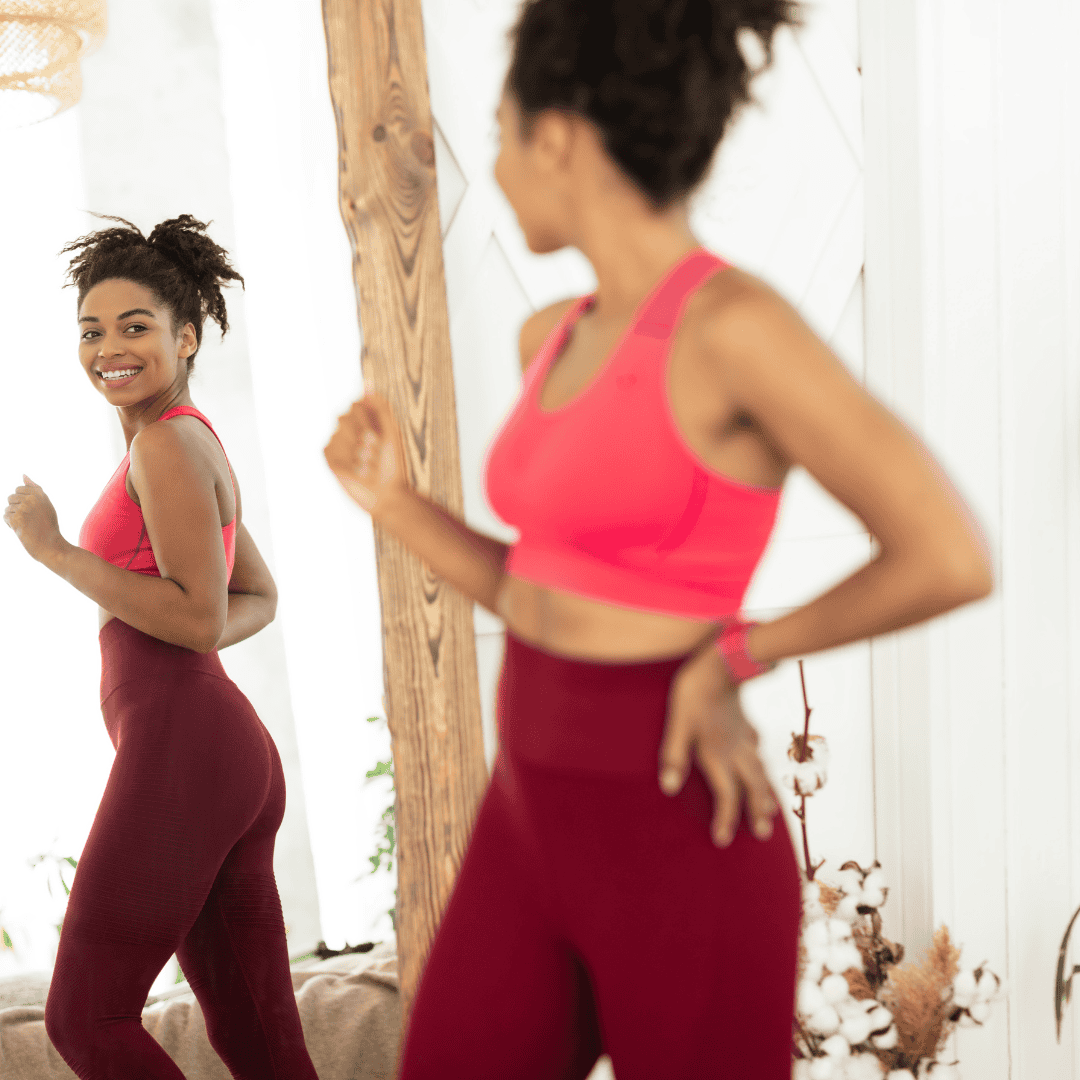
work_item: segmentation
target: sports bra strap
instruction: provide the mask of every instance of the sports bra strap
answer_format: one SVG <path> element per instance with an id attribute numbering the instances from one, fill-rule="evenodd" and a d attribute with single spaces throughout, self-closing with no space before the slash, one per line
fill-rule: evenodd
<path id="1" fill-rule="evenodd" d="M 662 339 L 670 337 L 674 326 L 690 294 L 712 274 L 724 268 L 727 264 L 709 251 L 701 249 L 688 255 L 674 270 L 640 312 L 631 332 L 639 336 Z"/>

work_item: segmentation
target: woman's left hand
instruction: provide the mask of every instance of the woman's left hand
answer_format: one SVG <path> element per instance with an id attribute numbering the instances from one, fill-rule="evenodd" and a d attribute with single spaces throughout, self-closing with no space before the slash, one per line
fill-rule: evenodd
<path id="1" fill-rule="evenodd" d="M 64 542 L 59 530 L 56 511 L 43 489 L 23 474 L 25 484 L 16 488 L 15 492 L 8 497 L 8 505 L 4 512 L 4 521 L 11 527 L 26 550 L 35 559 L 43 562 L 49 554 L 61 546 Z"/>
<path id="2" fill-rule="evenodd" d="M 723 847 L 732 841 L 745 796 L 750 821 L 759 839 L 768 839 L 773 829 L 773 817 L 779 809 L 757 750 L 759 737 L 742 712 L 737 686 L 732 685 L 722 658 L 711 641 L 680 667 L 671 684 L 664 736 L 660 750 L 661 787 L 668 795 L 675 795 L 685 784 L 693 755 L 713 791 L 715 803 L 712 831 L 714 842 Z"/>

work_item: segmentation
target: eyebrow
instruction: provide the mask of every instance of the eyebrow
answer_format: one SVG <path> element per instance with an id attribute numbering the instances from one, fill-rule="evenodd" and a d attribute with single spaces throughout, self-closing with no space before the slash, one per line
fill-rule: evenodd
<path id="1" fill-rule="evenodd" d="M 124 312 L 117 316 L 118 321 L 133 315 L 139 314 L 147 316 L 151 318 L 155 318 L 154 313 L 148 309 L 136 308 Z M 87 322 L 99 323 L 100 321 L 97 317 L 89 316 L 83 316 L 78 320 L 80 323 Z"/>

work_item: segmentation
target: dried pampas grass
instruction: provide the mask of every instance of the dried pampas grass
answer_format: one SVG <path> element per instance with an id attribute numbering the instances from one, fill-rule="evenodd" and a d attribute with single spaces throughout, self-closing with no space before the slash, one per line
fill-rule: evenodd
<path id="1" fill-rule="evenodd" d="M 881 1001 L 892 1011 L 898 1033 L 898 1046 L 890 1053 L 896 1060 L 889 1063 L 892 1068 L 910 1068 L 925 1058 L 936 1060 L 948 1033 L 947 1022 L 952 1011 L 951 986 L 959 970 L 960 950 L 952 944 L 947 927 L 942 926 L 936 931 L 932 944 L 921 960 L 892 967 L 880 994 Z"/>

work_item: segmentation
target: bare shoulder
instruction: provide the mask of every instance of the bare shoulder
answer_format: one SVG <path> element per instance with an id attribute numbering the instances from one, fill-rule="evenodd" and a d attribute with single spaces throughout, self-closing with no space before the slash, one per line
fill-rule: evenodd
<path id="1" fill-rule="evenodd" d="M 578 298 L 572 297 L 554 303 L 535 312 L 524 321 L 519 336 L 520 361 L 522 372 L 526 370 L 550 332 L 571 307 L 578 302 Z"/>
<path id="2" fill-rule="evenodd" d="M 184 424 L 154 422 L 145 427 L 134 435 L 129 449 L 133 463 L 137 457 L 143 461 L 165 460 L 179 458 L 190 458 L 197 453 L 200 448 L 196 433 Z"/>
<path id="3" fill-rule="evenodd" d="M 733 266 L 706 282 L 688 313 L 694 317 L 687 320 L 698 362 L 723 384 L 735 403 L 746 406 L 752 401 L 758 406 L 783 384 L 790 388 L 844 384 L 846 390 L 854 391 L 858 384 L 839 360 L 787 300 L 762 280 Z"/>
<path id="4" fill-rule="evenodd" d="M 744 331 L 748 323 L 775 324 L 779 321 L 789 323 L 793 320 L 805 327 L 805 324 L 793 306 L 771 287 L 759 278 L 748 272 L 732 266 L 710 278 L 694 297 L 693 320 L 697 333 L 703 341 L 723 341 L 724 337 L 736 330 Z"/>
<path id="5" fill-rule="evenodd" d="M 212 452 L 198 428 L 213 436 L 200 421 L 193 417 L 180 416 L 163 423 L 157 422 L 149 424 L 134 436 L 129 449 L 132 478 L 135 488 L 139 489 L 139 481 L 159 475 L 166 475 L 173 481 L 180 480 L 185 483 L 216 483 L 216 471 Z"/>

